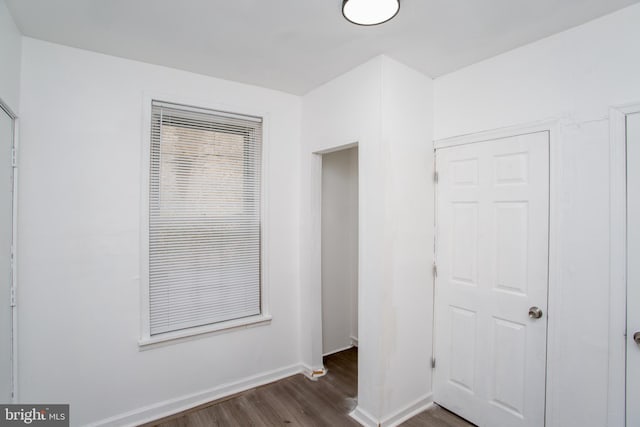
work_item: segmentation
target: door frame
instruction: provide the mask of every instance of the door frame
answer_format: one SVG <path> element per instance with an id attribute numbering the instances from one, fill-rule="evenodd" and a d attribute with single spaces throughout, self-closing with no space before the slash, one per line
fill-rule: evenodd
<path id="1" fill-rule="evenodd" d="M 360 198 L 362 185 L 361 174 L 362 166 L 360 152 L 361 145 L 357 141 L 345 144 L 332 146 L 324 149 L 311 152 L 310 176 L 311 180 L 310 193 L 311 197 L 310 222 L 311 233 L 310 246 L 310 287 L 311 291 L 310 300 L 312 304 L 310 308 L 311 350 L 312 366 L 304 366 L 303 373 L 312 380 L 325 375 L 327 371 L 323 364 L 322 305 L 322 280 L 321 276 L 322 268 L 322 220 L 321 216 L 322 200 L 322 155 L 357 147 L 359 151 L 358 160 L 358 277 L 358 317 L 360 313 L 360 300 L 361 296 L 360 281 L 361 274 L 360 270 L 362 254 L 361 247 L 362 235 L 360 227 L 362 216 Z"/>
<path id="2" fill-rule="evenodd" d="M 320 311 L 321 317 L 320 322 L 321 354 L 321 358 L 355 347 L 358 347 L 358 338 L 350 335 L 349 340 L 351 344 L 350 346 L 329 352 L 325 352 L 324 347 L 324 310 L 322 307 L 322 293 L 324 284 L 322 278 L 322 235 L 323 231 L 322 222 L 323 198 L 323 190 L 324 156 L 333 153 L 341 152 L 355 148 L 358 155 L 357 157 L 358 163 L 357 167 L 358 195 L 356 202 L 358 209 L 357 223 L 356 226 L 358 230 L 357 254 L 358 270 L 356 287 L 357 291 L 358 300 L 356 300 L 356 315 L 358 314 L 359 290 L 359 275 L 360 256 L 359 227 L 360 223 L 359 214 L 360 207 L 359 198 L 359 183 L 360 179 L 359 166 L 359 147 L 358 142 L 329 148 L 325 150 L 314 152 L 315 162 L 319 162 L 320 172 L 320 184 L 319 189 L 320 195 L 318 211 L 320 214 L 316 219 L 320 220 L 319 239 L 320 246 L 314 245 L 315 250 L 320 250 L 320 277 L 320 288 L 321 292 L 320 299 Z M 316 261 L 318 260 L 316 252 Z M 326 369 L 324 368 L 326 374 Z"/>
<path id="3" fill-rule="evenodd" d="M 12 277 L 11 290 L 14 301 L 14 305 L 11 308 L 12 314 L 11 337 L 11 372 L 12 383 L 11 387 L 12 393 L 12 403 L 18 402 L 18 338 L 17 334 L 18 328 L 17 304 L 15 304 L 17 289 L 17 234 L 18 230 L 17 226 L 18 200 L 17 194 L 18 186 L 18 163 L 17 159 L 19 135 L 19 121 L 18 117 L 8 105 L 0 97 L 0 109 L 7 113 L 13 122 L 13 153 L 14 158 L 13 169 L 12 220 L 12 254 L 11 267 Z"/>
<path id="4" fill-rule="evenodd" d="M 562 156 L 561 145 L 562 139 L 561 128 L 561 120 L 557 119 L 512 126 L 442 139 L 433 141 L 434 151 L 442 148 L 494 140 L 545 131 L 549 133 L 549 246 L 547 308 L 547 338 L 545 392 L 545 426 L 554 426 L 559 408 L 554 403 L 558 401 L 557 394 L 559 388 L 556 384 L 556 377 L 558 355 L 562 344 L 555 315 L 557 307 L 562 307 L 562 295 L 560 291 L 560 268 L 562 264 L 560 246 L 559 212 L 560 198 L 558 187 L 554 183 L 562 181 L 563 172 L 560 166 Z M 435 340 L 436 326 L 434 321 L 433 336 Z M 434 191 L 437 199 L 438 185 Z M 434 297 L 434 314 L 436 301 Z M 434 260 L 438 255 L 434 253 Z"/>
<path id="5" fill-rule="evenodd" d="M 626 193 L 627 189 L 626 172 L 627 163 L 626 148 L 626 119 L 627 115 L 640 112 L 640 103 L 632 103 L 609 108 L 610 142 L 609 146 L 610 158 L 609 166 L 610 170 L 610 293 L 609 310 L 610 314 L 609 329 L 608 406 L 608 425 L 615 426 L 624 426 L 626 422 L 626 317 L 627 300 L 626 296 L 627 280 L 627 250 L 626 246 L 627 232 L 627 208 Z"/>

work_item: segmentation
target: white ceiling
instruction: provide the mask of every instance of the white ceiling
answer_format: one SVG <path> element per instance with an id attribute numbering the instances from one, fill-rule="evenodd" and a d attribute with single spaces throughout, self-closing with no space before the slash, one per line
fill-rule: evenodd
<path id="1" fill-rule="evenodd" d="M 635 3 L 640 0 L 402 0 L 399 15 L 388 23 L 374 27 L 354 26 L 342 17 L 340 0 L 6 0 L 10 10 L 23 35 L 80 48 L 280 90 L 300 95 L 379 54 L 386 54 L 430 76 L 435 77 L 569 28 Z"/>

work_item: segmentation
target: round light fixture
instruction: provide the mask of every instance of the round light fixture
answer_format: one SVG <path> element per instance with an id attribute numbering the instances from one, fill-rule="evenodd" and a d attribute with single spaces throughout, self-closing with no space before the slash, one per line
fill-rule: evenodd
<path id="1" fill-rule="evenodd" d="M 366 26 L 377 25 L 388 21 L 397 15 L 400 8 L 400 0 L 343 0 L 342 13 L 347 20 L 355 24 Z"/>

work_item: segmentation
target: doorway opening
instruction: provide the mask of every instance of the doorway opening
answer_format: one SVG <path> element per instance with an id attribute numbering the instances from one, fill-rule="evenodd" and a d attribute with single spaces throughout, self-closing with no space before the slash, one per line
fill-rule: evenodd
<path id="1" fill-rule="evenodd" d="M 321 249 L 322 326 L 322 354 L 325 356 L 356 347 L 358 342 L 358 147 L 353 147 L 322 154 Z"/>
<path id="2" fill-rule="evenodd" d="M 17 359 L 15 328 L 16 319 L 15 302 L 15 239 L 16 187 L 15 170 L 16 166 L 15 147 L 15 125 L 16 117 L 8 107 L 0 100 L 0 184 L 0 237 L 0 299 L 3 303 L 0 309 L 0 382 L 2 386 L 0 392 L 0 401 L 9 402 L 15 402 Z"/>

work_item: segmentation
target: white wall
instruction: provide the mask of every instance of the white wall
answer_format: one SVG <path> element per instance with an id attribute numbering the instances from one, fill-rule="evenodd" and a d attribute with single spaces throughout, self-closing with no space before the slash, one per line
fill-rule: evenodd
<path id="1" fill-rule="evenodd" d="M 272 370 L 299 366 L 299 341 L 299 183 L 291 177 L 299 175 L 301 106 L 300 98 L 283 93 L 70 48 L 26 38 L 23 42 L 21 107 L 22 119 L 19 250 L 20 401 L 71 403 L 72 425 L 83 425 L 171 399 L 179 399 Z M 241 113 L 244 108 L 268 112 L 268 132 L 266 144 L 268 237 L 267 260 L 269 298 L 273 320 L 270 325 L 236 330 L 142 351 L 138 346 L 140 330 L 140 239 L 141 161 L 143 92 L 171 94 L 202 101 L 201 105 L 224 105 Z"/>
<path id="2" fill-rule="evenodd" d="M 556 244 L 552 246 L 552 264 L 559 266 L 557 281 L 551 283 L 553 296 L 549 308 L 549 318 L 556 329 L 550 344 L 550 367 L 553 371 L 550 386 L 550 405 L 547 409 L 553 426 L 579 425 L 584 426 L 618 425 L 622 410 L 610 407 L 613 417 L 607 422 L 607 400 L 609 324 L 609 138 L 608 107 L 640 100 L 640 57 L 637 53 L 640 36 L 640 4 L 570 30 L 447 75 L 435 80 L 435 129 L 436 139 L 554 118 L 560 119 L 558 149 L 551 165 L 559 174 L 551 185 L 558 198 L 552 201 L 557 209 L 551 219 L 551 227 L 558 230 Z"/>
<path id="3" fill-rule="evenodd" d="M 386 363 L 383 367 L 385 389 L 382 398 L 382 421 L 411 403 L 431 399 L 432 372 L 429 368 L 432 355 L 433 257 L 434 194 L 433 189 L 433 81 L 422 74 L 393 60 L 384 57 L 382 83 L 382 142 L 385 148 L 385 162 L 388 168 L 388 174 L 383 190 L 385 194 L 385 259 L 388 277 L 382 296 L 382 319 L 381 350 Z"/>
<path id="4" fill-rule="evenodd" d="M 4 0 L 0 0 L 0 98 L 12 109 L 15 114 L 18 114 L 19 104 L 20 71 L 21 57 L 21 47 L 22 37 L 13 20 Z"/>
<path id="5" fill-rule="evenodd" d="M 377 57 L 306 95 L 303 100 L 302 204 L 302 328 L 310 333 L 302 340 L 303 362 L 313 367 L 320 362 L 321 332 L 313 325 L 318 325 L 321 317 L 316 302 L 320 293 L 319 270 L 314 262 L 314 199 L 309 193 L 313 187 L 316 161 L 313 153 L 356 142 L 359 149 L 359 297 L 358 317 L 359 333 L 359 360 L 358 409 L 372 421 L 385 421 L 398 414 L 414 403 L 428 401 L 432 374 L 429 369 L 415 369 L 428 365 L 431 353 L 431 329 L 432 280 L 430 270 L 432 261 L 433 191 L 429 184 L 432 170 L 432 83 L 430 79 L 386 57 Z"/>
<path id="6" fill-rule="evenodd" d="M 358 192 L 357 147 L 322 155 L 322 320 L 323 354 L 331 353 L 350 347 L 353 338 L 357 339 L 358 229 Z"/>

